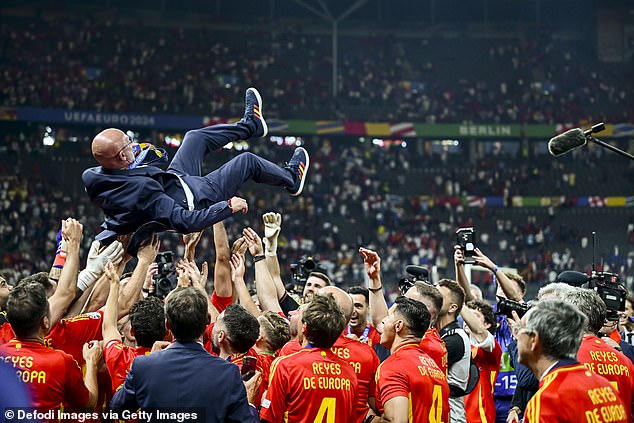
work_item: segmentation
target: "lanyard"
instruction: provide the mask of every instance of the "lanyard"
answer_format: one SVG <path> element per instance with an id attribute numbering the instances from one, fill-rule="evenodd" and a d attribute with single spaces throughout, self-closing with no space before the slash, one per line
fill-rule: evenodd
<path id="1" fill-rule="evenodd" d="M 142 164 L 147 165 L 160 162 L 168 162 L 168 156 L 165 149 L 161 149 L 157 148 L 152 144 L 148 143 L 132 143 L 132 150 L 135 156 L 134 160 L 128 167 L 128 169 L 133 169 L 137 167 Z M 146 163 L 143 163 L 149 152 L 152 151 L 156 157 L 152 159 L 149 159 Z"/>
<path id="2" fill-rule="evenodd" d="M 370 327 L 371 326 L 367 325 L 364 330 L 360 338 L 359 339 L 360 342 L 367 343 L 368 339 L 369 331 L 370 331 Z M 352 333 L 350 325 L 348 325 L 348 334 L 350 334 Z"/>

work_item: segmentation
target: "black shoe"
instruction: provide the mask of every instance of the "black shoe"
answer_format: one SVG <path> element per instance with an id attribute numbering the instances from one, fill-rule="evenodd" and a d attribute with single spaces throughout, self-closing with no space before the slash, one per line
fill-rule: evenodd
<path id="1" fill-rule="evenodd" d="M 293 196 L 299 196 L 302 192 L 304 186 L 309 165 L 309 156 L 306 150 L 302 147 L 296 148 L 292 157 L 285 167 L 287 169 L 292 172 L 295 182 L 293 188 L 286 190 Z"/>
<path id="2" fill-rule="evenodd" d="M 255 123 L 256 127 L 252 137 L 265 137 L 268 133 L 268 127 L 263 117 L 262 110 L 262 99 L 257 89 L 251 87 L 246 90 L 245 99 L 245 109 L 243 121 Z"/>

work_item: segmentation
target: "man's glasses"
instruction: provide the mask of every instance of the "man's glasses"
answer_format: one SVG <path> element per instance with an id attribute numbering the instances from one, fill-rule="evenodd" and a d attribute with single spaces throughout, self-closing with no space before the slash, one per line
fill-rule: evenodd
<path id="1" fill-rule="evenodd" d="M 116 157 L 124 150 L 129 146 L 135 142 L 135 136 L 134 132 L 130 131 L 127 131 L 126 134 L 128 136 L 129 140 L 129 142 L 127 143 L 119 150 L 117 152 L 113 157 Z"/>

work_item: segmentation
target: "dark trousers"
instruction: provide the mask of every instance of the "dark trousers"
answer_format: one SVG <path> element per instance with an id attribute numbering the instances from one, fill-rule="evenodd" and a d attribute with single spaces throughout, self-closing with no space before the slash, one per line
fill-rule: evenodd
<path id="1" fill-rule="evenodd" d="M 202 163 L 205 156 L 211 152 L 216 151 L 231 142 L 249 139 L 255 130 L 253 123 L 246 123 L 242 121 L 232 124 L 221 124 L 193 130 L 187 132 L 182 143 L 167 170 L 179 175 L 193 191 L 196 202 L 196 208 L 208 206 L 219 201 L 226 200 L 234 196 L 240 187 L 247 181 L 251 179 L 258 183 L 292 188 L 294 184 L 293 174 L 288 170 L 280 167 L 275 164 L 252 153 L 247 152 L 240 154 L 219 168 L 202 177 Z"/>

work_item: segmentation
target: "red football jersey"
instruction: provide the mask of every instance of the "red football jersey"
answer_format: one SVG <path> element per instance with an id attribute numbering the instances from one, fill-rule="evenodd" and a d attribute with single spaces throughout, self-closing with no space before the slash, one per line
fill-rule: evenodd
<path id="1" fill-rule="evenodd" d="M 215 291 L 212 294 L 211 299 L 212 305 L 217 309 L 218 313 L 222 313 L 228 306 L 232 304 L 233 300 L 233 296 L 225 297 L 221 297 L 217 295 Z"/>
<path id="2" fill-rule="evenodd" d="M 63 319 L 54 325 L 45 339 L 45 344 L 50 347 L 55 349 L 59 349 L 71 355 L 79 364 L 82 368 L 85 363 L 82 352 L 84 344 L 92 340 L 103 340 L 102 328 L 103 316 L 103 310 L 99 310 L 95 312 L 85 313 L 69 319 Z"/>
<path id="3" fill-rule="evenodd" d="M 293 339 L 288 342 L 280 349 L 279 354 L 281 356 L 285 356 L 293 354 L 302 350 L 302 346 L 301 345 L 297 339 Z"/>
<path id="4" fill-rule="evenodd" d="M 580 347 L 577 356 L 578 361 L 584 364 L 588 369 L 605 378 L 614 386 L 626 406 L 630 406 L 630 410 L 628 422 L 632 422 L 632 413 L 634 413 L 634 365 L 627 357 L 610 346 L 598 337 L 593 336 L 584 336 Z"/>
<path id="5" fill-rule="evenodd" d="M 4 344 L 8 342 L 15 337 L 15 335 L 10 324 L 9 323 L 5 321 L 1 326 L 0 324 L 0 345 Z"/>
<path id="6" fill-rule="evenodd" d="M 405 397 L 409 399 L 409 422 L 449 422 L 449 388 L 446 375 L 417 343 L 407 343 L 397 348 L 379 367 L 376 374 L 377 392 L 376 398 L 378 410 L 382 415 L 384 405 L 391 399 L 397 397 Z"/>
<path id="7" fill-rule="evenodd" d="M 354 371 L 347 361 L 339 357 L 329 349 L 311 348 L 306 348 L 292 355 L 278 358 L 273 362 L 269 389 L 262 404 L 261 417 L 266 420 L 273 423 L 308 423 L 349 422 L 353 413 L 357 383 Z"/>
<path id="8" fill-rule="evenodd" d="M 420 343 L 420 345 L 424 352 L 432 358 L 437 365 L 446 375 L 448 370 L 448 354 L 444 340 L 440 336 L 436 328 L 429 328 L 426 332 Z"/>
<path id="9" fill-rule="evenodd" d="M 149 354 L 152 348 L 140 347 L 132 348 L 124 345 L 120 340 L 112 340 L 104 347 L 104 358 L 107 370 L 110 375 L 112 389 L 112 393 L 116 392 L 124 382 L 134 359 L 139 356 Z"/>
<path id="10" fill-rule="evenodd" d="M 375 345 L 380 344 L 381 335 L 376 329 L 373 325 L 369 324 L 359 333 L 353 333 L 349 325 L 346 331 L 346 334 L 350 334 L 352 333 L 358 336 L 360 342 L 364 343 L 372 347 Z"/>
<path id="11" fill-rule="evenodd" d="M 32 341 L 23 341 L 14 339 L 0 347 L 0 356 L 4 362 L 14 367 L 18 378 L 28 384 L 35 408 L 42 412 L 59 409 L 62 403 L 75 407 L 82 407 L 89 401 L 89 392 L 84 384 L 82 373 L 77 363 L 72 356 L 62 351 L 49 348 L 40 342 Z"/>
<path id="12" fill-rule="evenodd" d="M 354 340 L 347 338 L 342 334 L 330 349 L 341 358 L 350 363 L 357 377 L 357 392 L 352 422 L 362 423 L 368 411 L 368 397 L 374 397 L 376 390 L 375 374 L 380 363 L 378 357 L 370 345 Z"/>
<path id="13" fill-rule="evenodd" d="M 495 402 L 493 396 L 493 389 L 500 366 L 502 355 L 502 351 L 498 342 L 494 340 L 495 344 L 494 349 L 490 352 L 478 347 L 472 347 L 472 355 L 476 364 L 480 371 L 480 378 L 478 383 L 472 392 L 465 397 L 465 409 L 468 422 L 494 423 L 496 419 L 496 413 Z"/>
<path id="14" fill-rule="evenodd" d="M 214 326 L 215 326 L 215 322 L 211 322 L 206 328 L 203 334 L 203 343 L 204 347 L 207 351 L 213 355 L 217 356 L 217 354 L 213 352 L 212 334 Z"/>
<path id="15" fill-rule="evenodd" d="M 615 423 L 624 423 L 628 421 L 629 410 L 625 407 L 617 392 L 606 379 L 591 372 L 582 364 L 578 363 L 557 368 L 547 374 L 540 382 L 539 389 L 529 402 L 525 411 L 524 418 L 524 423 L 583 422 L 595 423 L 609 421 Z"/>

